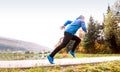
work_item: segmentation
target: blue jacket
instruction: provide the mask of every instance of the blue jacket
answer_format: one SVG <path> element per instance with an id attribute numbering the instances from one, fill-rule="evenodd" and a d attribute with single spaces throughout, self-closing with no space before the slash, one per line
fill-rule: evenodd
<path id="1" fill-rule="evenodd" d="M 78 18 L 74 21 L 68 20 L 67 20 L 64 25 L 65 26 L 69 25 L 68 24 L 70 25 L 66 28 L 65 32 L 68 32 L 72 34 L 73 36 L 75 34 L 80 27 L 82 27 L 82 29 L 84 32 L 88 32 L 87 31 L 85 24 L 85 23 L 82 19 Z"/>

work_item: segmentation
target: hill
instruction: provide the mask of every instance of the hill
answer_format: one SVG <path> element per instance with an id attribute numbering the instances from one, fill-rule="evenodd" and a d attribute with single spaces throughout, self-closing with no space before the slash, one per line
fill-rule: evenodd
<path id="1" fill-rule="evenodd" d="M 49 52 L 51 49 L 47 47 L 41 45 L 31 42 L 24 41 L 20 40 L 12 39 L 10 38 L 0 37 L 0 53 L 3 52 L 9 52 L 20 51 L 27 52 L 28 51 L 36 53 Z"/>

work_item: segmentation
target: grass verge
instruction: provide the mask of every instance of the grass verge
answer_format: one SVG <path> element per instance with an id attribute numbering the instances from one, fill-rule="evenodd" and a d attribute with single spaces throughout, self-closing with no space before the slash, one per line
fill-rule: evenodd
<path id="1" fill-rule="evenodd" d="M 72 66 L 67 66 L 63 67 L 59 66 L 49 67 L 39 67 L 27 69 L 0 69 L 0 72 L 120 72 L 120 60 L 116 60 L 114 61 L 106 62 L 95 64 L 87 64 Z"/>

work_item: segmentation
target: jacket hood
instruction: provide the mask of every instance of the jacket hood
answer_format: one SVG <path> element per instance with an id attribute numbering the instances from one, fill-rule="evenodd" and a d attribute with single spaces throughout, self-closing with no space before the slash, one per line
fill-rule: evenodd
<path id="1" fill-rule="evenodd" d="M 77 17 L 76 20 L 81 19 L 80 17 Z"/>

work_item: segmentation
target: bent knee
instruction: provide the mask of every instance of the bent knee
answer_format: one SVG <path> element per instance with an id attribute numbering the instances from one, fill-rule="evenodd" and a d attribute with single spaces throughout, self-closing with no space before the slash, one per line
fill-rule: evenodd
<path id="1" fill-rule="evenodd" d="M 75 40 L 80 43 L 81 41 L 80 37 L 78 40 Z"/>

